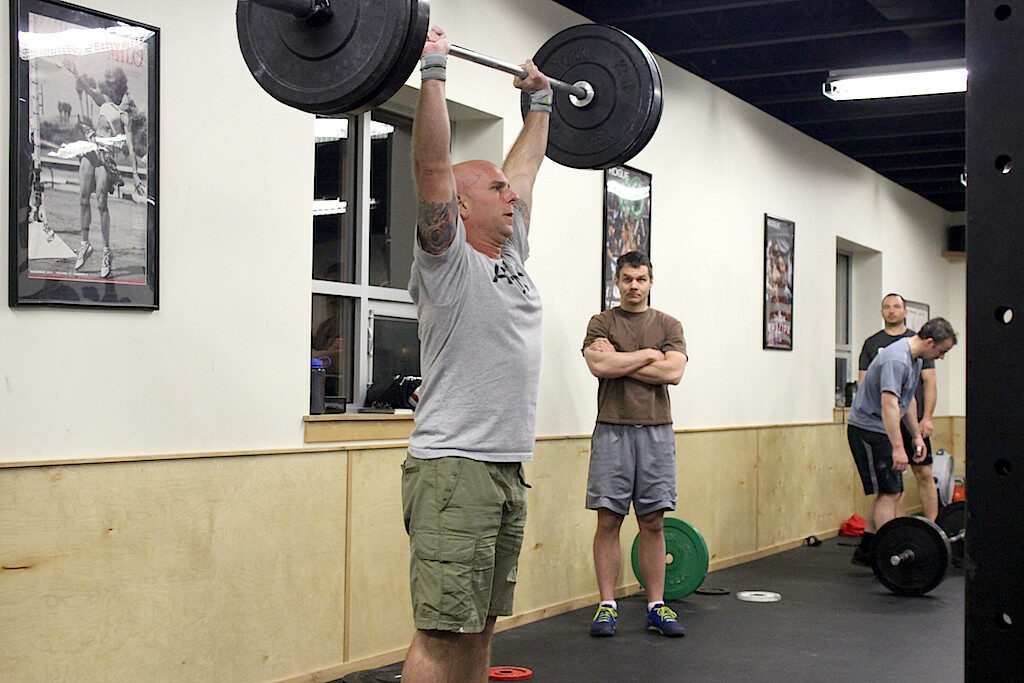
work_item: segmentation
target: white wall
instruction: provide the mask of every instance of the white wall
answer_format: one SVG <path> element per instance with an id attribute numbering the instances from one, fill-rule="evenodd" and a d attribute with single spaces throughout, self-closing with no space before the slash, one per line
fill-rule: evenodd
<path id="1" fill-rule="evenodd" d="M 311 239 L 312 117 L 271 100 L 251 78 L 238 51 L 232 1 L 93 0 L 86 5 L 161 27 L 161 310 L 152 313 L 0 307 L 0 461 L 297 447 L 307 404 Z M 692 357 L 685 378 L 672 394 L 677 427 L 720 426 L 831 420 L 834 335 L 834 256 L 837 235 L 883 253 L 882 287 L 926 303 L 964 329 L 964 266 L 941 259 L 948 213 L 662 59 L 664 80 L 665 113 L 653 142 L 629 164 L 653 173 L 652 256 L 655 266 L 654 304 L 682 320 Z M 544 356 L 538 434 L 582 434 L 593 427 L 596 385 L 578 352 L 586 325 L 599 300 L 603 173 L 568 169 L 546 162 L 536 186 L 530 269 L 545 302 Z M 433 0 L 431 17 L 461 45 L 519 63 L 556 32 L 582 19 L 547 0 Z M 763 216 L 765 212 L 796 222 L 794 351 L 761 350 Z M 520 125 L 519 100 L 507 74 L 451 59 L 448 83 L 449 98 L 504 119 L 504 150 L 511 146 Z M 954 351 L 940 370 L 939 414 L 964 413 L 963 354 Z"/>
<path id="2" fill-rule="evenodd" d="M 160 60 L 160 310 L 153 312 L 0 307 L 0 459 L 8 460 L 290 447 L 302 442 L 302 416 L 308 409 L 308 355 L 310 316 L 312 157 L 312 116 L 279 105 L 260 89 L 243 63 L 234 29 L 235 2 L 102 0 L 82 4 L 161 28 Z M 2 202 L 8 202 L 7 182 L 2 183 Z M 0 267 L 7 282 L 7 258 Z"/>

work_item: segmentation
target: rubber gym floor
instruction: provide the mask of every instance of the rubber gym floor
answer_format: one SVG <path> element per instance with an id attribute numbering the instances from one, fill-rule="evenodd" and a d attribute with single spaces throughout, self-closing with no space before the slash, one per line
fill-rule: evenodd
<path id="1" fill-rule="evenodd" d="M 497 633 L 494 638 L 492 665 L 530 668 L 533 681 L 804 681 L 927 680 L 934 683 L 964 680 L 964 570 L 950 566 L 941 585 L 923 597 L 897 597 L 878 583 L 871 569 L 850 564 L 852 538 L 835 538 L 708 574 L 702 588 L 729 589 L 729 595 L 691 595 L 669 603 L 687 629 L 686 637 L 671 639 L 645 630 L 645 599 L 642 593 L 618 600 L 618 629 L 615 638 L 591 638 L 588 629 L 595 607 L 589 607 Z M 371 671 L 353 673 L 341 680 L 349 683 L 400 680 L 401 663 Z M 781 594 L 782 600 L 771 604 L 738 601 L 736 593 L 745 590 L 773 591 Z"/>

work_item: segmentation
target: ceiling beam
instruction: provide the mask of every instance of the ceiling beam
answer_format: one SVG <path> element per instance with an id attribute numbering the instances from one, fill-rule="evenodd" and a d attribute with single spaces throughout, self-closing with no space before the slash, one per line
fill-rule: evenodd
<path id="1" fill-rule="evenodd" d="M 878 66 L 879 56 L 866 59 L 862 56 L 851 58 L 836 54 L 830 56 L 829 61 L 800 64 L 786 61 L 787 68 L 776 68 L 763 71 L 737 71 L 713 74 L 699 64 L 692 64 L 701 70 L 698 76 L 717 84 L 751 80 L 762 80 L 812 74 L 823 74 L 823 81 L 829 71 L 839 68 L 846 69 L 872 68 Z M 913 64 L 943 60 L 963 59 L 964 55 L 962 47 L 953 54 L 948 50 L 942 50 L 942 46 L 935 46 L 941 48 L 927 52 L 918 49 L 912 54 L 901 55 L 901 63 Z"/>
<path id="2" fill-rule="evenodd" d="M 918 110 L 894 111 L 889 109 L 873 112 L 851 113 L 840 115 L 826 115 L 808 119 L 790 118 L 783 119 L 795 127 L 819 124 L 829 124 L 839 122 L 861 121 L 885 119 L 892 119 L 915 116 L 923 116 L 952 113 L 965 113 L 965 107 L 963 103 L 957 106 L 937 107 Z"/>
<path id="3" fill-rule="evenodd" d="M 929 164 L 889 167 L 878 167 L 874 170 L 884 175 L 891 174 L 898 174 L 901 172 L 916 172 L 921 170 L 942 169 L 962 169 L 964 164 L 961 161 L 956 163 L 934 164 Z"/>
<path id="4" fill-rule="evenodd" d="M 635 13 L 613 17 L 606 17 L 602 19 L 602 23 L 616 25 L 641 22 L 651 20 L 718 12 L 797 2 L 799 0 L 747 0 L 727 2 L 652 12 L 642 13 Z"/>
<path id="5" fill-rule="evenodd" d="M 814 91 L 781 95 L 765 99 L 752 100 L 737 92 L 726 89 L 730 93 L 748 102 L 758 108 L 763 108 L 770 105 L 791 104 L 796 104 L 808 102 L 815 102 L 827 99 L 821 91 Z M 759 93 L 751 93 L 747 97 L 758 94 Z"/>
<path id="6" fill-rule="evenodd" d="M 878 150 L 874 151 L 851 153 L 845 152 L 843 153 L 857 160 L 868 158 L 876 158 L 890 156 L 896 156 L 912 154 L 939 153 L 961 153 L 965 152 L 965 146 L 949 145 L 929 148 L 922 148 L 910 150 L 905 149 L 891 150 Z"/>
<path id="7" fill-rule="evenodd" d="M 830 145 L 839 143 L 875 140 L 910 138 L 916 138 L 925 136 L 951 134 L 965 134 L 965 126 L 955 128 L 948 128 L 936 130 L 928 130 L 916 127 L 913 131 L 893 131 L 832 137 L 824 134 L 813 136 Z"/>
<path id="8" fill-rule="evenodd" d="M 691 54 L 695 54 L 799 43 L 895 32 L 960 25 L 964 25 L 964 17 L 936 17 L 915 21 L 856 27 L 843 30 L 812 33 L 804 31 L 762 39 L 749 39 L 736 42 L 718 43 L 709 42 L 687 48 L 675 49 L 654 49 L 655 52 L 665 57 L 672 57 Z"/>
<path id="9" fill-rule="evenodd" d="M 955 177 L 950 177 L 938 179 L 907 179 L 898 181 L 891 178 L 890 179 L 906 187 L 920 187 L 933 186 L 940 190 L 944 186 L 948 187 L 950 192 L 954 191 L 957 186 L 963 188 L 958 175 Z"/>

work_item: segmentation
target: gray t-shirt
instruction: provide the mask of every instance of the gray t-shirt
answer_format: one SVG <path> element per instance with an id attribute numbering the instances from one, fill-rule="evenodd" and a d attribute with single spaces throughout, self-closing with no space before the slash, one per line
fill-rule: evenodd
<path id="1" fill-rule="evenodd" d="M 906 414 L 920 377 L 923 360 L 912 358 L 908 338 L 903 338 L 882 349 L 870 363 L 863 381 L 858 389 L 848 417 L 848 423 L 869 431 L 886 433 L 882 413 L 881 397 L 883 392 L 897 394 L 899 401 L 899 408 L 901 417 Z"/>
<path id="2" fill-rule="evenodd" d="M 866 371 L 877 354 L 884 348 L 900 339 L 915 336 L 917 331 L 907 329 L 902 335 L 890 335 L 883 329 L 865 340 L 859 358 L 859 370 Z M 915 390 L 915 396 L 917 400 L 917 415 L 920 420 L 924 414 L 924 394 L 923 383 L 919 382 Z M 935 368 L 935 361 L 923 361 L 922 370 Z"/>
<path id="3" fill-rule="evenodd" d="M 458 456 L 493 462 L 512 462 L 532 460 L 541 358 L 541 299 L 523 264 L 530 254 L 522 213 L 515 209 L 512 236 L 501 246 L 501 259 L 492 259 L 468 245 L 461 217 L 453 243 L 442 255 L 432 255 L 422 249 L 417 239 L 408 291 L 417 305 L 423 381 L 421 385 L 409 452 L 415 458 Z"/>

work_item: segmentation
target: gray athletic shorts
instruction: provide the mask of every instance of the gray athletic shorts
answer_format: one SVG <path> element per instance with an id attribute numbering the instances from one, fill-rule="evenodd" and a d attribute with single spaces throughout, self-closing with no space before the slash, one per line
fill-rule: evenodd
<path id="1" fill-rule="evenodd" d="M 631 501 L 637 516 L 663 509 L 674 510 L 676 506 L 675 465 L 675 442 L 672 424 L 650 425 L 627 425 L 596 423 L 592 438 L 586 508 L 591 509 L 605 508 L 624 516 L 628 514 Z"/>

